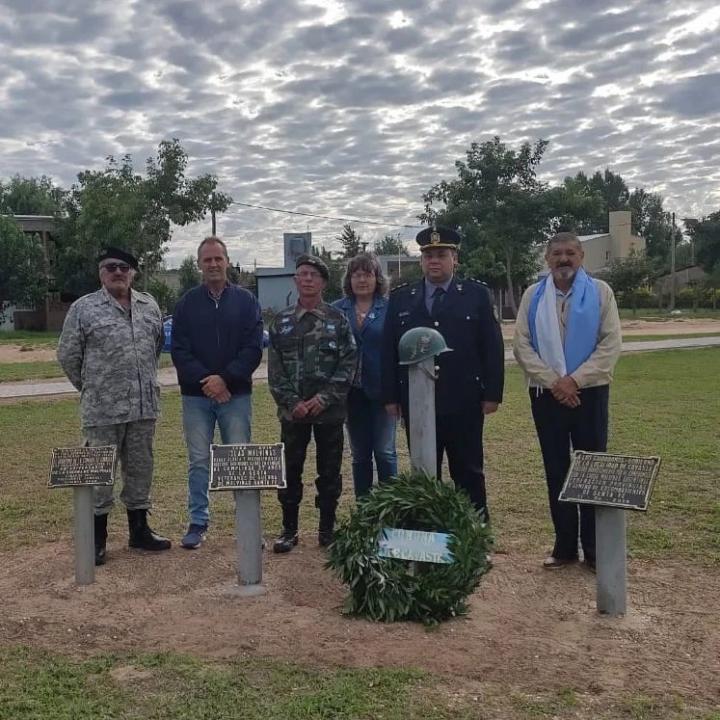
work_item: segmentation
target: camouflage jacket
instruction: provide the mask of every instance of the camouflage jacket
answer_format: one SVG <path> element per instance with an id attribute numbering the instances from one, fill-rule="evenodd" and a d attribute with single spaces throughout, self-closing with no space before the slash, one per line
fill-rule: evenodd
<path id="1" fill-rule="evenodd" d="M 156 303 L 150 295 L 132 290 L 131 311 L 125 309 L 102 287 L 97 291 L 82 297 L 72 305 L 65 320 L 57 351 L 58 359 L 66 375 L 81 394 L 81 421 L 83 426 L 101 426 L 157 418 L 159 414 L 159 386 L 157 382 L 157 362 L 163 343 L 162 315 Z"/>
<path id="2" fill-rule="evenodd" d="M 288 420 L 292 418 L 292 411 L 299 401 L 311 399 L 316 393 L 327 407 L 320 415 L 296 421 L 316 423 L 342 421 L 346 413 L 346 399 L 356 371 L 357 354 L 354 336 L 345 315 L 339 310 L 323 302 L 311 312 L 296 306 L 289 307 L 274 316 L 269 329 L 268 374 L 269 387 L 278 407 L 278 417 Z"/>

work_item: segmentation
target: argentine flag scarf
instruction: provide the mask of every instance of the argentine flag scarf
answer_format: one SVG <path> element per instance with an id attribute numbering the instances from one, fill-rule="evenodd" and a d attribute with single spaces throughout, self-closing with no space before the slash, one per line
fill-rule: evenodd
<path id="1" fill-rule="evenodd" d="M 572 287 L 572 293 L 564 344 L 562 343 L 556 302 L 556 289 L 551 272 L 538 286 L 531 301 L 529 312 L 529 326 L 532 346 L 542 359 L 562 377 L 570 374 L 586 361 L 596 347 L 600 325 L 600 296 L 596 285 L 581 266 L 576 274 Z"/>

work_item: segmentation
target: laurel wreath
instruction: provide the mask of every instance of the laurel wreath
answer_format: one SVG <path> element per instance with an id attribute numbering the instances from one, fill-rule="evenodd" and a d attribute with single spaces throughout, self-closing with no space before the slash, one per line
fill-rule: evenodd
<path id="1" fill-rule="evenodd" d="M 340 522 L 330 549 L 327 564 L 349 588 L 350 593 L 345 603 L 345 612 L 384 622 L 409 620 L 432 624 L 463 614 L 467 611 L 466 599 L 478 585 L 482 576 L 489 570 L 487 555 L 492 545 L 491 532 L 466 495 L 422 472 L 405 473 L 391 482 L 380 486 L 359 502 L 348 518 Z M 382 530 L 388 527 L 450 534 L 448 548 L 454 557 L 450 564 L 414 562 L 378 556 L 379 540 Z"/>

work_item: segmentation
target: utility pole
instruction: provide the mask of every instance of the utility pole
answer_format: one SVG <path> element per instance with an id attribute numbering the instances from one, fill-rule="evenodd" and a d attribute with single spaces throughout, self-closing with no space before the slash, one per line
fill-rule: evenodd
<path id="1" fill-rule="evenodd" d="M 670 295 L 669 310 L 672 311 L 675 309 L 675 277 L 676 255 L 676 242 L 675 233 L 676 223 L 675 214 L 673 211 L 672 216 L 671 247 L 671 259 L 670 282 Z"/>

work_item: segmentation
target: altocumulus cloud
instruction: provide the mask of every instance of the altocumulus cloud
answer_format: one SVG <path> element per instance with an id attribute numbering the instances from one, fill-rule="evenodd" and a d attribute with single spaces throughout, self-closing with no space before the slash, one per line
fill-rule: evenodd
<path id="1" fill-rule="evenodd" d="M 369 242 L 391 230 L 412 239 L 414 230 L 390 227 L 390 223 L 415 224 L 422 194 L 432 183 L 454 175 L 453 163 L 471 143 L 497 134 L 510 143 L 546 138 L 551 143 L 542 167 L 544 180 L 560 181 L 565 174 L 612 167 L 632 185 L 663 193 L 667 206 L 682 215 L 700 215 L 720 208 L 719 179 L 720 74 L 717 69 L 720 11 L 714 1 L 625 0 L 620 4 L 567 0 L 491 0 L 478 4 L 455 0 L 265 0 L 228 0 L 94 3 L 87 0 L 0 0 L 0 46 L 5 68 L 0 80 L 0 176 L 50 174 L 61 184 L 69 185 L 81 169 L 102 167 L 106 155 L 132 153 L 138 168 L 163 138 L 179 137 L 191 156 L 190 173 L 215 172 L 223 188 L 239 201 L 328 215 L 386 219 L 388 227 L 356 226 Z M 332 248 L 339 223 L 233 207 L 219 222 L 236 262 L 272 264 L 281 260 L 281 232 L 311 229 L 317 242 Z M 178 230 L 168 257 L 173 265 L 194 248 L 207 226 Z"/>

